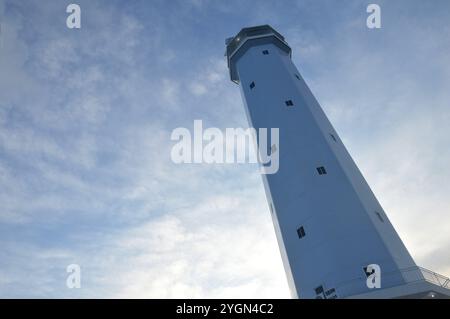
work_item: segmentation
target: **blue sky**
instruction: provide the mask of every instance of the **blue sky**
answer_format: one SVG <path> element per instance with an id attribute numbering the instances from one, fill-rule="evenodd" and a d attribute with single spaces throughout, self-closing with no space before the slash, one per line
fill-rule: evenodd
<path id="1" fill-rule="evenodd" d="M 230 81 L 224 55 L 224 39 L 237 33 L 242 27 L 269 23 L 283 34 L 292 47 L 294 61 L 334 125 L 418 264 L 450 276 L 450 167 L 450 59 L 450 3 L 445 0 L 423 1 L 402 0 L 388 1 L 217 1 L 209 0 L 171 1 L 75 1 L 82 9 L 82 29 L 73 31 L 66 27 L 68 1 L 0 1 L 0 297 L 290 297 L 257 165 L 176 165 L 170 161 L 171 133 L 175 127 L 192 128 L 194 119 L 203 119 L 205 127 L 248 127 L 238 87 Z M 374 2 L 382 7 L 382 30 L 366 29 L 366 6 Z M 66 266 L 73 263 L 81 265 L 82 289 L 66 288 Z"/>

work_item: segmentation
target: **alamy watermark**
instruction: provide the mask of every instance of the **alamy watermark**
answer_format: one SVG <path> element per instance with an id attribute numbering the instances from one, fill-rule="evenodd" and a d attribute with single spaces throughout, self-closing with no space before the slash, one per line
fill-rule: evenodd
<path id="1" fill-rule="evenodd" d="M 80 5 L 72 3 L 66 7 L 66 13 L 70 13 L 66 20 L 66 26 L 70 29 L 81 29 L 81 9 Z M 366 24 L 367 28 L 372 29 L 381 29 L 381 9 L 380 5 L 374 3 L 367 6 L 366 11 L 370 15 L 367 17 Z"/>
<path id="2" fill-rule="evenodd" d="M 380 29 L 381 27 L 381 7 L 377 4 L 370 4 L 369 6 L 368 4 L 366 11 L 370 14 L 367 18 L 366 22 L 367 28 L 372 29 Z"/>
<path id="3" fill-rule="evenodd" d="M 381 288 L 381 267 L 377 264 L 369 264 L 365 269 L 365 271 L 367 275 L 366 284 L 369 289 L 380 288 Z"/>
<path id="4" fill-rule="evenodd" d="M 81 288 L 81 267 L 77 264 L 71 264 L 67 266 L 66 271 L 69 274 L 66 280 L 66 284 L 67 288 L 71 289 L 76 288 Z"/>
<path id="5" fill-rule="evenodd" d="M 80 29 L 81 27 L 81 7 L 77 4 L 69 4 L 66 9 L 66 13 L 70 13 L 66 20 L 66 24 L 67 28 L 72 29 Z"/>
<path id="6" fill-rule="evenodd" d="M 257 130 L 253 128 L 226 128 L 224 132 L 218 128 L 210 128 L 204 129 L 202 120 L 195 120 L 192 134 L 188 128 L 181 127 L 174 129 L 171 135 L 171 140 L 178 142 L 172 147 L 171 154 L 171 158 L 174 163 L 179 164 L 185 163 L 224 164 L 260 163 L 260 169 L 263 174 L 275 174 L 279 168 L 279 128 L 261 128 Z"/>

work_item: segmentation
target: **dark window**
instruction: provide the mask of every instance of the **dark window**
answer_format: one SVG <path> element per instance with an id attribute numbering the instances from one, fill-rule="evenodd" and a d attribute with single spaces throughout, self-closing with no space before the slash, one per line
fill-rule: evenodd
<path id="1" fill-rule="evenodd" d="M 302 225 L 301 227 L 297 229 L 297 233 L 299 238 L 301 238 L 305 237 L 306 233 L 305 235 L 304 227 Z"/>
<path id="2" fill-rule="evenodd" d="M 316 168 L 318 172 L 319 175 L 323 175 L 327 174 L 327 172 L 323 166 L 322 167 L 318 167 Z"/>
<path id="3" fill-rule="evenodd" d="M 295 76 L 299 81 L 300 79 L 299 75 L 295 74 Z"/>
<path id="4" fill-rule="evenodd" d="M 269 53 L 269 51 L 268 50 L 264 50 L 262 51 L 263 55 L 268 55 Z"/>
<path id="5" fill-rule="evenodd" d="M 325 294 L 327 297 L 335 293 L 336 292 L 334 288 L 330 289 L 325 292 Z"/>
<path id="6" fill-rule="evenodd" d="M 294 105 L 292 100 L 288 100 L 284 102 L 286 103 L 285 104 L 288 106 L 293 106 Z"/>
<path id="7" fill-rule="evenodd" d="M 384 222 L 384 220 L 380 212 L 375 211 L 375 213 L 381 222 Z"/>
<path id="8" fill-rule="evenodd" d="M 314 289 L 316 295 L 316 299 L 336 299 L 337 297 L 335 288 L 332 288 L 325 291 L 325 289 L 322 285 Z"/>
<path id="9" fill-rule="evenodd" d="M 316 295 L 322 294 L 324 291 L 324 290 L 323 286 L 320 286 L 316 288 L 315 287 L 315 291 Z"/>
<path id="10" fill-rule="evenodd" d="M 335 135 L 330 133 L 330 135 L 334 142 L 337 142 L 337 140 L 335 136 Z"/>
<path id="11" fill-rule="evenodd" d="M 255 87 L 255 83 L 253 81 L 250 85 L 250 89 L 253 89 Z"/>

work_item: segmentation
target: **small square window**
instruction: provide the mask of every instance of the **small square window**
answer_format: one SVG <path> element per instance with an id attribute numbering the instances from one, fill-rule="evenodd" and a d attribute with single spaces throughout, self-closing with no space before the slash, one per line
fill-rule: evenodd
<path id="1" fill-rule="evenodd" d="M 302 225 L 301 227 L 297 229 L 297 233 L 299 238 L 301 238 L 305 237 L 306 234 L 305 233 L 304 227 Z"/>
<path id="2" fill-rule="evenodd" d="M 322 166 L 323 167 L 319 167 L 315 168 L 317 169 L 319 175 L 323 175 L 327 174 L 327 173 L 326 169 Z"/>
<path id="3" fill-rule="evenodd" d="M 335 288 L 332 288 L 326 291 L 325 292 L 325 296 L 327 296 L 327 297 L 333 294 L 335 294 L 336 291 Z"/>
<path id="4" fill-rule="evenodd" d="M 289 100 L 285 101 L 286 106 L 293 106 L 294 105 L 292 100 Z"/>
<path id="5" fill-rule="evenodd" d="M 384 220 L 380 212 L 376 211 L 375 212 L 375 213 L 381 222 L 384 222 Z"/>
<path id="6" fill-rule="evenodd" d="M 319 295 L 323 293 L 324 291 L 324 290 L 323 286 L 318 286 L 320 287 L 315 288 L 315 291 L 316 295 Z"/>
<path id="7" fill-rule="evenodd" d="M 300 78 L 298 74 L 295 74 L 295 76 L 299 81 L 300 79 Z"/>
<path id="8" fill-rule="evenodd" d="M 253 82 L 249 85 L 250 89 L 253 89 L 255 87 L 255 83 Z"/>
<path id="9" fill-rule="evenodd" d="M 334 134 L 330 133 L 330 137 L 332 138 L 334 142 L 337 142 L 337 140 Z"/>
<path id="10" fill-rule="evenodd" d="M 264 50 L 262 51 L 263 55 L 268 55 L 269 53 L 269 51 L 268 50 Z"/>

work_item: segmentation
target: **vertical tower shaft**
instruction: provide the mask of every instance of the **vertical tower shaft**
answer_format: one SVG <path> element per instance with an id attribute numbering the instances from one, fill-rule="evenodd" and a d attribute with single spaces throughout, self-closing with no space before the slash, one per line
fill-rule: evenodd
<path id="1" fill-rule="evenodd" d="M 255 128 L 279 128 L 280 142 L 276 151 L 279 152 L 279 169 L 277 173 L 262 176 L 282 257 L 292 296 L 306 298 L 341 298 L 371 292 L 366 283 L 367 275 L 364 268 L 370 264 L 379 264 L 383 274 L 390 274 L 382 277 L 382 287 L 393 287 L 406 284 L 407 280 L 402 270 L 417 267 L 400 238 L 334 129 L 291 60 L 291 49 L 282 36 L 268 25 L 243 29 L 234 37 L 227 40 L 227 56 L 231 80 L 239 84 L 250 124 Z"/>

